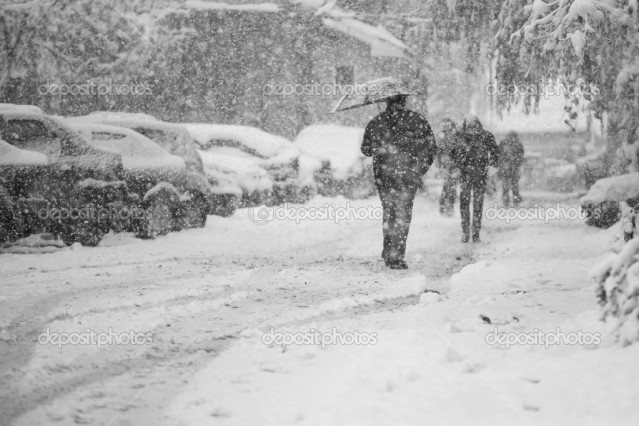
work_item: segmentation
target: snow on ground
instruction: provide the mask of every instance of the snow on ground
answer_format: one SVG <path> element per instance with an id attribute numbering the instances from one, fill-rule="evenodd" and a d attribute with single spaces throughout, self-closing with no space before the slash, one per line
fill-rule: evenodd
<path id="1" fill-rule="evenodd" d="M 441 295 L 431 292 L 422 294 L 421 304 L 396 312 L 315 321 L 279 330 L 292 333 L 329 332 L 335 328 L 344 333 L 377 333 L 376 345 L 311 345 L 267 346 L 264 341 L 264 329 L 245 332 L 242 339 L 210 364 L 178 395 L 169 412 L 175 424 L 202 424 L 213 416 L 219 424 L 304 424 L 313 425 L 336 424 L 362 425 L 411 424 L 634 424 L 636 415 L 631 396 L 639 393 L 639 385 L 632 378 L 639 370 L 633 360 L 639 353 L 639 349 L 598 348 L 594 345 L 516 346 L 509 348 L 487 344 L 487 335 L 497 328 L 500 332 L 527 333 L 537 331 L 570 333 L 602 333 L 603 327 L 597 320 L 593 286 L 585 277 L 595 261 L 603 257 L 601 242 L 610 236 L 577 223 L 563 222 L 549 225 L 520 223 L 508 227 L 490 222 L 489 242 L 476 250 L 477 261 L 451 277 Z"/>
<path id="2" fill-rule="evenodd" d="M 127 235 L 108 235 L 99 248 L 63 248 L 47 254 L 5 254 L 0 257 L 0 355 L 3 359 L 0 423 L 19 425 L 44 424 L 274 425 L 518 424 L 635 424 L 639 345 L 622 349 L 598 344 L 522 345 L 487 344 L 516 334 L 497 336 L 491 333 L 562 333 L 570 339 L 579 332 L 595 339 L 602 331 L 589 270 L 604 258 L 614 231 L 586 227 L 580 220 L 485 220 L 482 245 L 460 244 L 459 218 L 440 218 L 434 196 L 417 200 L 407 256 L 409 271 L 389 271 L 380 263 L 381 223 L 375 218 L 295 222 L 298 206 L 279 207 L 269 216 L 256 215 L 256 210 L 240 210 L 231 218 L 210 217 L 206 229 L 182 231 L 154 241 L 136 240 Z M 67 345 L 35 344 L 41 332 L 79 332 L 89 329 L 100 333 L 134 331 L 153 338 L 138 345 Z M 378 200 L 314 199 L 305 209 L 322 209 L 328 204 L 347 213 L 379 208 Z M 324 348 L 316 344 L 266 344 L 286 331 L 286 337 L 324 338 Z M 564 208 L 577 206 L 573 198 Z"/>

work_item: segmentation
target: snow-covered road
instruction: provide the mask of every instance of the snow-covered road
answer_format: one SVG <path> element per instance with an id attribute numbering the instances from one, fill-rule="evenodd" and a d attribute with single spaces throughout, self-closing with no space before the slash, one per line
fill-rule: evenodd
<path id="1" fill-rule="evenodd" d="M 439 218 L 434 201 L 423 198 L 417 202 L 409 242 L 408 271 L 388 271 L 378 258 L 381 247 L 381 223 L 375 220 L 315 221 L 274 221 L 257 226 L 246 209 L 229 218 L 210 217 L 206 228 L 172 234 L 154 241 L 137 240 L 127 235 L 108 236 L 98 249 L 63 249 L 47 254 L 0 254 L 0 424 L 30 425 L 35 424 L 189 424 L 451 424 L 486 423 L 499 424 L 573 424 L 580 420 L 614 419 L 621 425 L 632 413 L 632 395 L 639 395 L 631 370 L 610 374 L 637 356 L 637 349 L 600 349 L 579 345 L 559 345 L 547 349 L 529 345 L 506 348 L 486 343 L 486 335 L 499 326 L 500 331 L 528 332 L 534 329 L 601 332 L 588 271 L 605 253 L 611 232 L 588 228 L 579 221 L 529 222 L 487 221 L 482 245 L 461 244 L 458 219 Z M 335 329 L 342 333 L 361 331 L 376 334 L 376 345 L 289 346 L 285 349 L 263 344 L 263 333 L 271 329 L 302 333 Z M 377 199 L 356 202 L 317 198 L 309 207 L 379 207 Z M 55 344 L 56 332 L 78 339 L 95 332 L 110 344 Z M 114 339 L 130 334 L 146 336 L 140 344 L 114 344 Z M 597 397 L 609 403 L 607 407 L 590 403 Z"/>

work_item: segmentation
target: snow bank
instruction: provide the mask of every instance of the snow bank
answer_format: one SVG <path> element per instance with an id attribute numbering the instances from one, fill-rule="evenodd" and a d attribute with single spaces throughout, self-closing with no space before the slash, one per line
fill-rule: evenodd
<path id="1" fill-rule="evenodd" d="M 639 341 L 639 239 L 635 238 L 627 243 L 618 255 L 611 255 L 599 264 L 591 273 L 591 278 L 598 286 L 597 292 L 602 308 L 602 316 L 607 322 L 609 326 L 609 337 L 612 342 L 616 342 L 622 345 L 628 345 Z"/>
<path id="2" fill-rule="evenodd" d="M 23 150 L 13 146 L 0 139 L 0 166 L 16 165 L 17 166 L 26 166 L 47 165 L 48 161 L 47 156 L 38 152 Z"/>
<path id="3" fill-rule="evenodd" d="M 341 180 L 346 179 L 361 172 L 363 168 L 362 159 L 366 157 L 361 153 L 360 148 L 363 139 L 364 129 L 360 128 L 341 126 L 328 124 L 309 126 L 302 130 L 293 143 L 305 154 L 323 161 L 330 161 L 333 172 L 333 178 Z"/>
<path id="4" fill-rule="evenodd" d="M 608 201 L 622 201 L 639 196 L 639 172 L 638 172 L 598 180 L 591 188 L 587 195 L 581 199 L 582 203 L 591 203 L 596 204 Z"/>

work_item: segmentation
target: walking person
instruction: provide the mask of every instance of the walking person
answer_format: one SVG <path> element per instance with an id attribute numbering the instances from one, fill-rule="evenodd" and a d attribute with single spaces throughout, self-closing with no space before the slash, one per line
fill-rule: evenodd
<path id="1" fill-rule="evenodd" d="M 471 235 L 471 198 L 472 200 L 472 242 L 480 242 L 481 223 L 483 214 L 483 204 L 488 176 L 488 169 L 491 165 L 497 167 L 499 159 L 499 149 L 492 134 L 484 129 L 477 117 L 469 117 L 464 122 L 463 127 L 458 139 L 459 143 L 455 147 L 452 152 L 453 159 L 460 171 L 460 203 L 462 234 L 462 242 L 469 242 Z"/>
<path id="2" fill-rule="evenodd" d="M 521 167 L 523 163 L 525 153 L 524 148 L 516 132 L 512 131 L 507 134 L 505 139 L 499 144 L 500 156 L 498 177 L 502 183 L 502 199 L 505 207 L 510 207 L 510 194 L 512 190 L 512 204 L 516 207 L 521 203 L 522 199 L 519 190 L 519 182 L 521 174 Z"/>
<path id="3" fill-rule="evenodd" d="M 394 269 L 408 269 L 405 260 L 406 242 L 412 217 L 413 202 L 417 191 L 422 185 L 424 176 L 433 162 L 437 152 L 437 147 L 430 125 L 420 114 L 406 109 L 406 95 L 399 95 L 386 99 L 387 108 L 367 125 L 361 149 L 363 154 L 373 158 L 374 178 L 383 209 L 383 247 L 382 256 L 387 267 Z"/>
<path id="4" fill-rule="evenodd" d="M 440 215 L 452 216 L 456 199 L 457 186 L 459 179 L 459 173 L 452 158 L 451 154 L 456 142 L 458 135 L 457 125 L 449 118 L 445 118 L 442 123 L 442 130 L 437 139 L 438 152 L 437 157 L 437 163 L 443 178 L 443 187 L 440 199 Z"/>

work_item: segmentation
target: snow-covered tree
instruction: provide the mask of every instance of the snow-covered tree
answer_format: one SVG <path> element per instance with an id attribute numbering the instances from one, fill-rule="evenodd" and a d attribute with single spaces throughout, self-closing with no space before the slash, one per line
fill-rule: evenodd
<path id="1" fill-rule="evenodd" d="M 584 91 L 587 100 L 593 101 L 592 107 L 600 117 L 603 112 L 608 112 L 608 133 L 615 134 L 619 126 L 634 127 L 638 124 L 634 122 L 639 106 L 639 50 L 637 0 L 505 0 L 497 21 L 494 50 L 498 83 L 507 86 L 514 84 L 541 84 L 551 79 L 569 84 L 582 83 L 591 90 Z M 498 108 L 505 108 L 521 99 L 510 95 L 498 100 Z M 526 103 L 531 101 L 530 96 L 525 96 Z"/>
<path id="2" fill-rule="evenodd" d="M 597 283 L 597 293 L 602 310 L 602 319 L 606 320 L 609 325 L 609 338 L 614 342 L 624 345 L 639 342 L 639 239 L 635 238 L 626 244 L 619 254 L 612 254 L 593 270 L 590 277 Z"/>
<path id="3" fill-rule="evenodd" d="M 66 99 L 42 96 L 37 87 L 47 80 L 56 83 L 84 83 L 87 79 L 104 80 L 109 78 L 118 81 L 124 64 L 129 63 L 139 49 L 149 42 L 156 30 L 153 12 L 167 3 L 144 0 L 129 1 L 121 0 L 110 1 L 100 0 L 45 0 L 40 2 L 28 1 L 5 1 L 0 3 L 0 98 L 10 102 L 31 103 L 47 106 L 52 105 L 60 113 L 83 112 L 87 109 L 95 109 L 98 99 L 84 96 Z"/>

